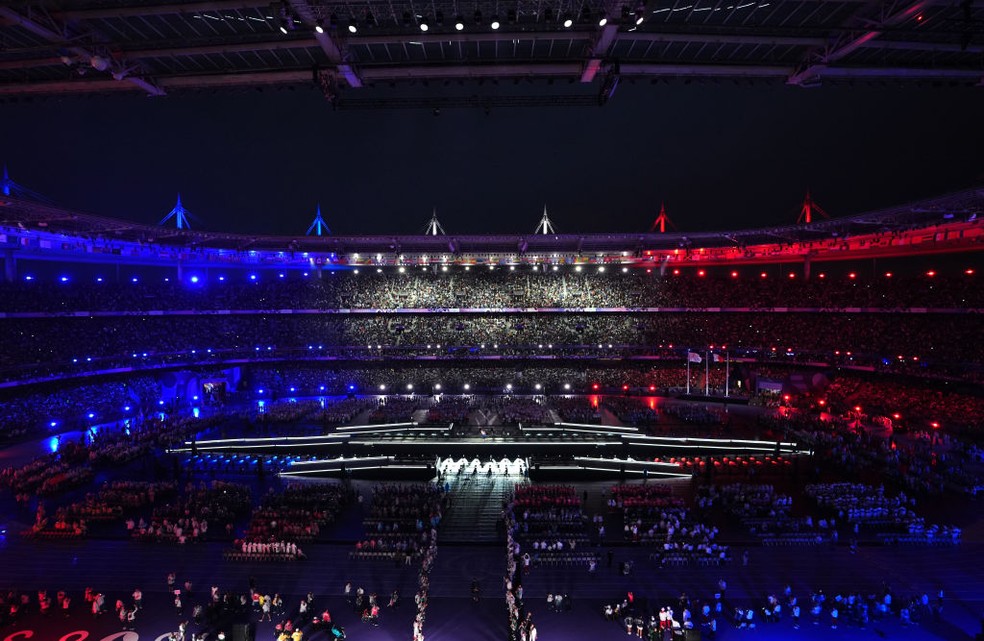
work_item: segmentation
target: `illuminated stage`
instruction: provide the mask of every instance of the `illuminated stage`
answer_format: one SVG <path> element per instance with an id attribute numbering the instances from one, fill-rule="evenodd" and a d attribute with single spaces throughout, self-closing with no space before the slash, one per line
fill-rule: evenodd
<path id="1" fill-rule="evenodd" d="M 494 475 L 519 473 L 534 478 L 684 478 L 711 469 L 715 463 L 739 457 L 754 464 L 786 464 L 810 453 L 793 442 L 735 439 L 647 436 L 639 428 L 569 423 L 547 425 L 515 426 L 498 435 L 473 435 L 472 430 L 458 431 L 453 424 L 444 427 L 424 426 L 408 422 L 340 427 L 324 435 L 192 440 L 170 451 L 184 455 L 188 464 L 275 469 L 284 477 L 329 477 L 400 478 L 431 479 L 454 473 Z M 449 461 L 457 467 L 449 473 Z"/>

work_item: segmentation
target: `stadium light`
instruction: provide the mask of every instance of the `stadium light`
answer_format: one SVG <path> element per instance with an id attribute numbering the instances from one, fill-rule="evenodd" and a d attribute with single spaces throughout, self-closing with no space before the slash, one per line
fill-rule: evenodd
<path id="1" fill-rule="evenodd" d="M 319 34 L 323 34 L 324 32 L 324 25 L 323 27 L 324 22 L 323 19 L 319 18 L 316 22 L 315 29 L 316 33 Z"/>
<path id="2" fill-rule="evenodd" d="M 463 31 L 464 27 L 463 17 L 459 16 L 457 16 L 455 20 L 455 29 L 458 31 Z"/>
<path id="3" fill-rule="evenodd" d="M 511 383 L 507 383 L 506 386 L 505 386 L 508 391 L 510 391 L 513 389 L 513 385 Z"/>
<path id="4" fill-rule="evenodd" d="M 469 391 L 470 389 L 470 384 L 467 383 L 463 385 L 463 388 L 465 391 Z"/>
<path id="5" fill-rule="evenodd" d="M 386 385 L 384 384 L 380 384 L 379 386 L 379 390 L 381 391 L 385 391 L 386 389 Z"/>
<path id="6" fill-rule="evenodd" d="M 600 27 L 604 27 L 608 24 L 608 20 L 607 16 L 604 16 L 599 20 L 598 25 Z"/>
<path id="7" fill-rule="evenodd" d="M 498 17 L 494 15 L 490 24 L 491 29 L 494 30 L 498 30 L 500 26 L 500 23 Z"/>
<path id="8" fill-rule="evenodd" d="M 570 18 L 566 18 L 563 23 L 564 28 L 571 28 L 573 24 L 573 20 Z"/>
<path id="9" fill-rule="evenodd" d="M 564 387 L 564 389 L 569 391 L 571 389 L 571 385 L 569 383 L 565 383 L 563 387 Z"/>

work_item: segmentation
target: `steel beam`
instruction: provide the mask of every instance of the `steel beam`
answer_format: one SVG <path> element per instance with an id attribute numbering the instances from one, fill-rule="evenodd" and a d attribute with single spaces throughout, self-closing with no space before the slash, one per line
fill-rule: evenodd
<path id="1" fill-rule="evenodd" d="M 591 83 L 597 74 L 603 60 L 615 39 L 618 31 L 618 25 L 613 22 L 609 22 L 602 29 L 595 42 L 582 70 L 580 81 L 583 83 Z"/>
<path id="2" fill-rule="evenodd" d="M 5 7 L 0 7 L 0 17 L 4 18 L 40 37 L 56 45 L 60 45 L 67 40 L 65 35 L 20 14 L 12 9 Z M 163 91 L 149 82 L 136 76 L 126 76 L 122 80 L 113 82 L 125 82 L 143 89 L 150 95 L 157 96 L 163 95 Z M 87 61 L 92 58 L 92 53 L 83 47 L 69 46 L 67 49 L 80 56 Z"/>
<path id="3" fill-rule="evenodd" d="M 363 86 L 362 80 L 352 66 L 339 45 L 326 29 L 321 33 L 314 32 L 316 40 L 331 64 L 335 66 L 336 73 L 344 78 L 351 88 L 359 88 Z M 318 17 L 307 0 L 289 0 L 289 4 L 303 21 L 310 26 L 316 24 Z"/>
<path id="4" fill-rule="evenodd" d="M 141 6 L 125 6 L 114 8 L 71 9 L 53 12 L 54 17 L 64 20 L 84 20 L 114 18 L 121 18 L 197 13 L 212 11 L 233 10 L 264 7 L 268 8 L 271 4 L 271 0 L 214 0 L 210 2 L 173 3 L 157 5 Z"/>
<path id="5" fill-rule="evenodd" d="M 819 61 L 810 64 L 805 68 L 791 75 L 787 80 L 788 84 L 802 86 L 806 83 L 818 77 L 831 64 L 841 60 L 881 35 L 885 29 L 898 25 L 916 16 L 932 4 L 932 0 L 920 0 L 911 4 L 907 7 L 885 18 L 872 28 L 851 33 L 847 38 L 843 38 L 821 53 L 813 52 L 807 55 L 817 56 Z"/>

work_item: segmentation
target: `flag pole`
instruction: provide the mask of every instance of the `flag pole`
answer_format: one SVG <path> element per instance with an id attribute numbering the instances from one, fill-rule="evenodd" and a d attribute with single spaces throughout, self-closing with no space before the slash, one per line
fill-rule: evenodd
<path id="1" fill-rule="evenodd" d="M 710 353 L 709 351 L 705 353 L 705 396 L 709 396 L 709 369 Z"/>
<path id="2" fill-rule="evenodd" d="M 725 398 L 729 397 L 730 385 L 730 362 L 729 353 L 727 352 L 725 353 L 726 359 L 726 381 Z"/>
<path id="3" fill-rule="evenodd" d="M 687 366 L 686 385 L 686 394 L 689 395 L 690 393 L 690 352 L 688 347 L 685 357 Z"/>

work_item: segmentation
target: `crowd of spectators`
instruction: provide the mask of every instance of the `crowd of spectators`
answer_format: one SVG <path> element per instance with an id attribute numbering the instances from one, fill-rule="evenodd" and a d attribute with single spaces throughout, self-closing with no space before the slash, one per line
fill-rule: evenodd
<path id="1" fill-rule="evenodd" d="M 974 338 L 979 328 L 974 314 L 822 313 L 765 312 L 741 313 L 684 312 L 651 314 L 614 313 L 602 314 L 427 314 L 313 315 L 225 314 L 219 315 L 15 318 L 0 319 L 9 342 L 0 357 L 0 376 L 12 381 L 121 368 L 140 368 L 217 363 L 225 359 L 322 359 L 335 358 L 377 361 L 397 359 L 474 360 L 493 357 L 519 359 L 594 359 L 632 356 L 682 362 L 688 347 L 707 356 L 708 345 L 726 345 L 733 355 L 753 359 L 864 365 L 892 371 L 925 373 L 926 368 L 953 368 L 983 362 L 984 350 Z M 703 365 L 696 365 L 694 375 L 702 386 Z M 949 331 L 938 331 L 943 320 Z"/>
<path id="2" fill-rule="evenodd" d="M 363 523 L 366 538 L 356 543 L 353 558 L 377 559 L 382 558 L 403 560 L 408 565 L 415 559 L 422 559 L 429 549 L 442 518 L 443 491 L 439 486 L 428 484 L 380 484 L 375 487 L 368 507 L 365 511 Z"/>
<path id="3" fill-rule="evenodd" d="M 0 291 L 4 312 L 145 311 L 149 310 L 302 309 L 322 310 L 347 309 L 494 308 L 672 307 L 681 308 L 724 307 L 754 308 L 789 307 L 836 309 L 847 307 L 874 307 L 893 310 L 914 307 L 957 308 L 982 308 L 984 301 L 978 288 L 967 286 L 977 275 L 964 273 L 878 276 L 813 274 L 812 279 L 761 277 L 759 273 L 717 276 L 620 268 L 616 266 L 550 269 L 526 267 L 447 267 L 447 272 L 435 266 L 428 269 L 408 268 L 403 270 L 371 268 L 326 272 L 322 278 L 278 278 L 270 272 L 248 279 L 241 275 L 218 282 L 193 283 L 146 278 L 121 282 L 45 281 L 41 279 L 2 284 Z"/>
<path id="4" fill-rule="evenodd" d="M 351 502 L 352 494 L 350 489 L 340 484 L 311 484 L 291 483 L 280 494 L 271 489 L 263 498 L 260 505 L 254 509 L 243 537 L 243 542 L 267 544 L 278 541 L 295 543 L 316 540 L 319 536 L 322 528 L 334 523 L 343 509 Z"/>
<path id="5" fill-rule="evenodd" d="M 248 486 L 229 482 L 216 480 L 207 485 L 203 483 L 196 486 L 188 485 L 180 496 L 166 502 L 155 505 L 149 521 L 138 523 L 130 533 L 134 540 L 183 544 L 189 542 L 205 541 L 210 538 L 224 538 L 231 540 L 235 521 L 249 512 L 251 505 L 251 492 Z"/>
<path id="6" fill-rule="evenodd" d="M 680 498 L 672 496 L 669 486 L 657 483 L 617 485 L 612 488 L 609 500 L 609 510 L 622 519 L 624 541 L 657 546 L 659 551 L 653 555 L 664 565 L 680 565 L 692 562 L 720 564 L 728 559 L 728 548 L 715 542 L 719 530 L 695 519 Z"/>

